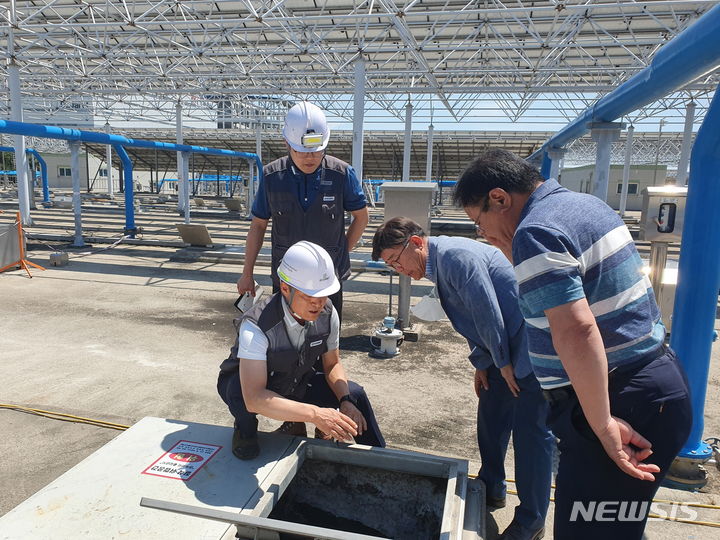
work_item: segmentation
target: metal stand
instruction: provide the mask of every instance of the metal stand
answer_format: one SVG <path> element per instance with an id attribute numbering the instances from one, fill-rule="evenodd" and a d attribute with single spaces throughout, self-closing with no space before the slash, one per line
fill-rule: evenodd
<path id="1" fill-rule="evenodd" d="M 0 273 L 10 268 L 21 268 L 25 270 L 31 279 L 32 275 L 30 271 L 29 266 L 42 270 L 45 270 L 45 268 L 30 261 L 25 258 L 24 242 L 21 215 L 18 211 L 16 215 L 17 223 L 18 239 L 20 256 L 18 260 L 1 268 L 0 269 Z"/>
<path id="2" fill-rule="evenodd" d="M 656 298 L 658 305 L 660 304 L 661 287 L 663 272 L 665 268 L 667 260 L 668 246 L 667 242 L 651 242 L 650 261 L 649 263 L 651 271 L 650 275 L 650 279 Z"/>

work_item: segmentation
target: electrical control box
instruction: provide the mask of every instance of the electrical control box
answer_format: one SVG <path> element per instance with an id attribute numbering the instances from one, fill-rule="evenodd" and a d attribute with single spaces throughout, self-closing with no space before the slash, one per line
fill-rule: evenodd
<path id="1" fill-rule="evenodd" d="M 404 181 L 402 182 L 385 182 L 381 187 L 384 194 L 385 211 L 384 216 L 385 221 L 397 216 L 405 216 L 415 221 L 422 227 L 426 234 L 430 235 L 430 212 L 433 195 L 437 189 L 437 184 L 433 182 L 416 182 Z"/>
<path id="2" fill-rule="evenodd" d="M 643 202 L 640 226 L 640 240 L 655 242 L 679 243 L 682 237 L 687 195 L 687 186 L 664 185 L 666 186 L 649 186 L 642 191 L 643 197 Z"/>

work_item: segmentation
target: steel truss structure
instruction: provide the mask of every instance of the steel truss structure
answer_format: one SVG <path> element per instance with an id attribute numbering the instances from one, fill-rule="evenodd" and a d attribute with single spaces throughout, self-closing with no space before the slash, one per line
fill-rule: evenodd
<path id="1" fill-rule="evenodd" d="M 433 140 L 433 158 L 432 177 L 437 180 L 456 180 L 459 175 L 478 154 L 490 148 L 504 148 L 520 155 L 528 155 L 537 150 L 551 134 L 547 132 L 480 132 L 436 131 Z M 389 131 L 365 132 L 363 169 L 365 179 L 401 180 L 404 133 Z M 682 137 L 680 133 L 636 133 L 633 139 L 633 164 L 659 164 L 675 170 L 679 160 Z M 244 130 L 225 130 L 225 137 L 220 138 L 216 129 L 187 129 L 184 134 L 185 142 L 198 146 L 211 146 L 238 151 L 254 146 L 255 134 Z M 137 148 L 127 148 L 137 170 L 151 170 L 163 178 L 176 178 L 176 153 Z M 247 166 L 244 162 L 208 155 L 196 155 L 190 163 L 190 177 L 196 177 L 208 174 L 247 174 Z M 588 135 L 569 144 L 564 160 L 565 168 L 595 163 L 595 143 Z M 426 179 L 427 133 L 414 131 L 410 169 L 410 178 L 418 180 Z M 352 159 L 352 131 L 335 131 L 328 149 L 333 155 L 348 162 Z M 263 133 L 262 154 L 265 162 L 269 162 L 286 154 L 285 146 L 278 131 Z M 123 130 L 121 134 L 130 138 L 174 142 L 175 132 L 168 129 Z M 624 164 L 625 141 L 624 137 L 612 146 L 612 164 Z M 105 159 L 106 151 L 104 145 L 88 144 L 87 149 L 101 160 Z M 34 143 L 43 145 L 41 138 L 28 141 L 29 148 Z M 121 163 L 115 158 L 114 167 L 119 168 Z"/>
<path id="2" fill-rule="evenodd" d="M 290 102 L 311 98 L 339 119 L 352 120 L 355 65 L 362 60 L 366 72 L 367 125 L 388 116 L 403 120 L 408 99 L 413 103 L 415 123 L 432 123 L 441 129 L 495 129 L 500 122 L 558 128 L 600 97 L 647 66 L 656 51 L 718 2 L 707 0 L 599 0 L 502 1 L 498 0 L 103 0 L 14 0 L 0 3 L 2 74 L 7 82 L 7 64 L 19 67 L 27 119 L 91 123 L 95 117 L 111 122 L 138 121 L 173 124 L 176 104 L 181 102 L 185 119 L 238 128 L 258 122 L 276 123 Z M 683 124 L 678 108 L 691 98 L 697 102 L 696 116 L 700 121 L 719 78 L 717 72 L 703 76 L 677 93 L 638 111 L 630 121 L 665 117 L 667 126 Z"/>

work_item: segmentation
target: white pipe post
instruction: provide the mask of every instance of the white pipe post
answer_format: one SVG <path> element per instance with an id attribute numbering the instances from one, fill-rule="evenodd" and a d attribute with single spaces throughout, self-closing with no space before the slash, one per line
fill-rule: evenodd
<path id="1" fill-rule="evenodd" d="M 403 162 L 402 181 L 408 181 L 410 178 L 410 163 L 411 153 L 412 131 L 412 115 L 413 107 L 409 100 L 406 106 L 405 132 Z"/>
<path id="2" fill-rule="evenodd" d="M 22 224 L 25 225 L 31 225 L 29 190 L 27 174 L 28 165 L 26 152 L 25 137 L 21 135 L 13 136 L 15 152 L 16 177 L 18 194 L 18 201 Z M 23 117 L 19 68 L 12 58 L 7 68 L 8 76 L 8 84 L 10 92 L 11 116 L 12 121 L 23 122 Z"/>
<path id="3" fill-rule="evenodd" d="M 622 182 L 621 194 L 619 206 L 619 212 L 621 218 L 625 216 L 629 181 L 632 152 L 632 146 L 634 131 L 634 126 L 631 125 L 627 130 L 624 163 Z"/>
<path id="4" fill-rule="evenodd" d="M 250 176 L 248 180 L 247 197 L 248 198 L 247 205 L 248 218 L 251 218 L 251 210 L 255 197 L 256 192 L 255 188 L 256 164 L 249 160 L 249 172 Z M 262 163 L 262 120 L 259 109 L 256 112 L 256 153 L 261 161 Z M 259 171 L 256 172 L 259 176 Z"/>
<path id="5" fill-rule="evenodd" d="M 428 127 L 427 136 L 427 144 L 426 167 L 426 181 L 432 181 L 432 169 L 433 151 L 433 147 L 434 127 L 431 123 Z"/>
<path id="6" fill-rule="evenodd" d="M 178 188 L 177 195 L 178 199 L 177 206 L 178 212 L 182 215 L 185 211 L 185 196 L 184 192 L 185 186 L 185 182 L 183 176 L 184 171 L 186 171 L 185 157 L 183 152 L 177 152 L 177 182 Z M 182 117 L 182 105 L 179 99 L 176 105 L 176 144 L 183 144 Z"/>
<path id="7" fill-rule="evenodd" d="M 70 141 L 69 143 L 71 154 L 71 172 L 73 193 L 72 197 L 75 229 L 73 247 L 81 247 L 85 246 L 82 234 L 81 201 L 80 188 L 80 168 L 79 161 L 80 141 Z"/>
<path id="8" fill-rule="evenodd" d="M 256 153 L 262 162 L 262 120 L 260 116 L 260 112 L 258 109 L 256 112 L 256 133 L 255 131 L 256 139 Z"/>
<path id="9" fill-rule="evenodd" d="M 691 100 L 686 107 L 686 113 L 683 138 L 677 172 L 675 185 L 682 186 L 687 185 L 688 175 L 688 168 L 691 148 L 692 136 L 696 104 Z"/>
<path id="10" fill-rule="evenodd" d="M 352 155 L 352 165 L 356 172 L 358 179 L 362 185 L 363 177 L 363 155 L 364 121 L 365 83 L 365 62 L 361 59 L 355 63 L 355 83 L 353 124 Z"/>
<path id="11" fill-rule="evenodd" d="M 397 327 L 402 330 L 410 327 L 410 323 L 409 319 L 410 311 L 411 281 L 410 277 L 402 274 L 399 277 L 398 300 L 398 314 Z M 412 128 L 412 105 L 409 100 L 406 106 L 405 133 L 402 181 L 409 181 L 410 177 L 410 164 L 411 150 Z"/>
<path id="12" fill-rule="evenodd" d="M 35 174 L 36 166 L 35 156 L 33 154 L 29 154 L 27 159 L 28 163 L 28 169 L 27 173 L 28 177 L 28 184 L 29 190 L 28 194 L 29 200 L 29 206 L 32 211 L 37 209 L 35 198 L 35 190 L 36 178 Z"/>
<path id="13" fill-rule="evenodd" d="M 611 156 L 612 142 L 618 139 L 623 125 L 619 123 L 596 123 L 591 125 L 591 134 L 593 139 L 596 143 L 596 153 L 595 182 L 593 194 L 605 202 L 607 202 Z"/>
<path id="14" fill-rule="evenodd" d="M 112 145 L 108 144 L 106 147 L 106 167 L 107 173 L 106 177 L 107 181 L 107 190 L 109 198 L 112 199 L 114 198 L 112 169 Z M 105 131 L 108 136 L 111 132 L 111 127 L 108 121 L 105 125 Z"/>
<path id="15" fill-rule="evenodd" d="M 563 159 L 566 152 L 565 149 L 559 148 L 555 148 L 548 150 L 548 156 L 551 160 L 550 177 L 556 180 L 560 180 L 559 179 L 561 168 L 561 164 Z"/>
<path id="16" fill-rule="evenodd" d="M 190 207 L 189 200 L 191 188 L 190 189 L 189 170 L 189 152 L 184 151 L 179 153 L 182 157 L 183 168 L 182 173 L 183 195 L 183 204 L 184 220 L 186 224 L 190 224 Z"/>

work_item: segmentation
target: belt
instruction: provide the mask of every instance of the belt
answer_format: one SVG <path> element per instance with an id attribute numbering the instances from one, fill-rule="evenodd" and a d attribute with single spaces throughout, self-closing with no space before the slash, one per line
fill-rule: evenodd
<path id="1" fill-rule="evenodd" d="M 571 385 L 564 386 L 552 389 L 543 389 L 542 393 L 545 399 L 548 403 L 552 405 L 575 397 L 575 391 Z"/>
<path id="2" fill-rule="evenodd" d="M 664 344 L 660 344 L 657 348 L 651 351 L 639 359 L 635 361 L 617 366 L 609 371 L 609 379 L 611 380 L 615 377 L 633 373 L 644 367 L 667 353 L 669 349 Z"/>
<path id="3" fill-rule="evenodd" d="M 637 361 L 619 366 L 610 371 L 608 375 L 611 380 L 615 377 L 637 371 L 648 364 L 667 353 L 669 349 L 663 344 L 661 345 Z M 545 399 L 550 405 L 555 404 L 575 397 L 575 391 L 571 385 L 564 386 L 552 389 L 543 389 L 542 392 Z"/>

